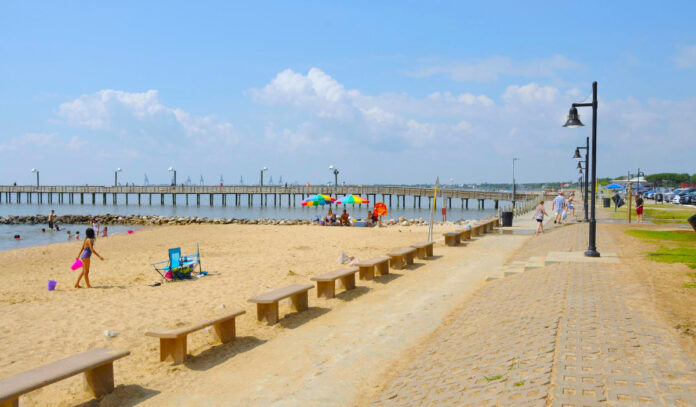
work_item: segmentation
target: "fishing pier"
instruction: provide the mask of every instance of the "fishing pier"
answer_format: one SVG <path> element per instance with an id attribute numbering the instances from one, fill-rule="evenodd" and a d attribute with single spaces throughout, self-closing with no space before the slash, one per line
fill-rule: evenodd
<path id="1" fill-rule="evenodd" d="M 165 205 L 165 197 L 168 197 L 167 203 L 173 205 L 201 205 L 201 198 L 207 196 L 210 206 L 214 205 L 215 197 L 219 196 L 222 206 L 242 206 L 242 202 L 246 201 L 246 206 L 251 207 L 255 204 L 263 206 L 281 206 L 295 207 L 301 204 L 302 200 L 314 194 L 323 194 L 335 197 L 350 194 L 364 196 L 374 204 L 381 195 L 381 201 L 392 207 L 394 200 L 397 208 L 405 208 L 407 196 L 414 208 L 429 207 L 433 205 L 433 187 L 370 186 L 195 186 L 9 186 L 0 186 L 0 203 L 77 204 L 110 204 L 126 203 L 153 205 L 153 195 L 155 196 L 154 204 Z M 441 188 L 438 192 L 438 196 L 435 206 L 440 206 L 443 199 L 447 207 L 452 208 L 453 201 L 460 200 L 462 208 L 469 209 L 469 200 L 475 200 L 478 209 L 484 209 L 486 201 L 493 201 L 494 208 L 498 209 L 500 201 L 511 201 L 512 193 Z M 533 194 L 516 193 L 515 200 L 520 201 L 530 198 Z"/>

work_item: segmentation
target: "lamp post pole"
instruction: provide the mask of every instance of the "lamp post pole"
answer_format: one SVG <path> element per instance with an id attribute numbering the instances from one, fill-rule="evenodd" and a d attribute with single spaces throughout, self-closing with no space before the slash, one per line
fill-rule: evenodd
<path id="1" fill-rule="evenodd" d="M 264 166 L 260 171 L 260 185 L 262 188 L 263 184 L 263 176 L 264 172 L 268 170 L 268 168 Z"/>
<path id="2" fill-rule="evenodd" d="M 40 186 L 39 179 L 39 171 L 34 168 L 30 171 L 36 174 L 36 186 L 38 187 Z"/>
<path id="3" fill-rule="evenodd" d="M 330 165 L 329 168 L 333 173 L 335 178 L 335 189 L 337 189 L 338 184 L 337 179 L 339 172 L 339 171 L 334 165 Z"/>
<path id="4" fill-rule="evenodd" d="M 176 171 L 173 167 L 169 167 L 168 170 L 168 171 L 173 172 L 173 186 L 176 186 L 177 182 Z"/>
<path id="5" fill-rule="evenodd" d="M 591 103 L 573 103 L 569 113 L 568 119 L 564 127 L 578 127 L 583 125 L 578 116 L 577 107 L 592 107 L 592 141 L 591 148 L 592 162 L 591 197 L 590 206 L 591 216 L 589 222 L 589 237 L 588 248 L 584 255 L 590 257 L 600 257 L 600 253 L 597 251 L 596 242 L 596 210 L 595 206 L 596 194 L 596 169 L 597 147 L 597 111 L 598 107 L 597 94 L 597 82 L 595 81 L 592 86 L 593 88 L 593 99 Z"/>
<path id="6" fill-rule="evenodd" d="M 512 207 L 515 208 L 516 192 L 515 171 L 515 161 L 519 160 L 519 158 L 515 157 L 513 157 L 512 162 L 513 177 L 512 186 L 512 200 L 511 198 L 512 203 Z"/>
<path id="7" fill-rule="evenodd" d="M 118 184 L 118 173 L 122 171 L 122 169 L 121 168 L 117 168 L 115 171 L 114 186 L 117 186 Z"/>

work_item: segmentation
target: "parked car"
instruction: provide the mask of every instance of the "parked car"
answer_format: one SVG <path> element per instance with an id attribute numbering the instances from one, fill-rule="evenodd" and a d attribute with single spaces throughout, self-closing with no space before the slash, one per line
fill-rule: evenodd
<path id="1" fill-rule="evenodd" d="M 681 191 L 680 191 L 674 195 L 672 202 L 676 204 L 683 204 L 687 202 L 687 196 L 690 192 L 694 192 L 693 191 L 692 189 L 681 189 Z"/>
<path id="2" fill-rule="evenodd" d="M 696 191 L 693 191 L 687 194 L 687 202 L 684 203 L 687 204 L 696 205 Z"/>
<path id="3" fill-rule="evenodd" d="M 645 198 L 648 199 L 654 199 L 654 196 L 656 192 L 655 190 L 647 190 L 644 194 Z"/>
<path id="4" fill-rule="evenodd" d="M 665 194 L 664 195 L 664 201 L 667 202 L 672 203 L 675 195 L 684 190 L 685 189 L 675 189 Z"/>

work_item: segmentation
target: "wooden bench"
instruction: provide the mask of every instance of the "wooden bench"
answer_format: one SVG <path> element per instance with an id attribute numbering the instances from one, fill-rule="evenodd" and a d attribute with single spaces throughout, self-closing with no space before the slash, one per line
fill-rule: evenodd
<path id="1" fill-rule="evenodd" d="M 215 339 L 223 343 L 229 342 L 235 339 L 236 334 L 235 321 L 236 317 L 245 313 L 245 310 L 238 310 L 224 316 L 202 322 L 186 327 L 171 329 L 163 329 L 146 332 L 146 336 L 160 338 L 160 361 L 165 361 L 170 360 L 177 364 L 183 363 L 187 358 L 187 335 L 191 333 L 210 326 L 214 327 L 214 335 Z"/>
<path id="2" fill-rule="evenodd" d="M 472 239 L 471 238 L 471 229 L 468 228 L 462 229 L 455 231 L 458 232 L 460 235 L 460 240 L 461 242 Z"/>
<path id="3" fill-rule="evenodd" d="M 111 392 L 114 388 L 113 362 L 130 354 L 130 351 L 118 351 L 102 348 L 94 349 L 9 377 L 0 380 L 0 407 L 18 407 L 20 396 L 42 387 L 84 372 L 84 386 L 95 398 Z"/>
<path id="4" fill-rule="evenodd" d="M 443 235 L 445 239 L 445 244 L 448 246 L 458 246 L 460 243 L 460 233 L 456 232 L 447 232 L 449 233 L 444 233 Z"/>
<path id="5" fill-rule="evenodd" d="M 417 249 L 412 247 L 403 248 L 392 251 L 386 254 L 390 257 L 391 267 L 395 269 L 401 269 L 408 265 L 413 264 Z"/>
<path id="6" fill-rule="evenodd" d="M 380 256 L 364 261 L 359 262 L 355 265 L 359 268 L 359 278 L 362 280 L 373 280 L 375 273 L 376 268 L 378 275 L 384 275 L 389 274 L 389 262 L 390 258 L 386 256 Z"/>
<path id="7" fill-rule="evenodd" d="M 286 298 L 291 298 L 292 308 L 296 311 L 301 311 L 308 308 L 308 290 L 314 287 L 310 284 L 295 284 L 267 292 L 256 296 L 247 301 L 257 304 L 257 318 L 259 322 L 264 320 L 270 325 L 277 323 L 279 316 L 279 301 Z"/>
<path id="8" fill-rule="evenodd" d="M 350 267 L 348 268 L 338 269 L 322 275 L 311 277 L 311 280 L 317 282 L 317 297 L 324 297 L 328 299 L 335 297 L 335 284 L 336 280 L 340 280 L 345 290 L 349 290 L 355 288 L 355 273 L 359 271 L 359 267 Z"/>
<path id="9" fill-rule="evenodd" d="M 433 256 L 433 250 L 434 242 L 421 242 L 410 245 L 417 249 L 417 257 L 420 259 L 426 259 Z"/>
<path id="10" fill-rule="evenodd" d="M 478 224 L 474 224 L 471 228 L 471 236 L 479 236 L 483 234 L 482 225 Z"/>

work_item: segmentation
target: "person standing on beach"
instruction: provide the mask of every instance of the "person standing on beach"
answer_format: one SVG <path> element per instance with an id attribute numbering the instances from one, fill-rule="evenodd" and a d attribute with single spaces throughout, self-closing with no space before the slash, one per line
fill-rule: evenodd
<path id="1" fill-rule="evenodd" d="M 544 217 L 549 215 L 546 213 L 543 200 L 541 200 L 534 213 L 533 218 L 534 219 L 538 222 L 537 225 L 536 236 L 540 233 L 544 233 L 543 227 L 543 223 Z"/>
<path id="2" fill-rule="evenodd" d="M 55 216 L 53 208 L 50 212 L 50 213 L 48 216 L 47 225 L 48 223 L 48 228 L 52 231 L 54 228 L 54 220 Z"/>
<path id="3" fill-rule="evenodd" d="M 104 258 L 96 252 L 94 248 L 95 234 L 93 228 L 87 228 L 85 232 L 86 236 L 76 260 L 81 260 L 83 264 L 81 272 L 75 284 L 74 288 L 81 288 L 80 282 L 84 275 L 84 278 L 87 288 L 91 288 L 89 280 L 90 263 L 91 255 L 93 254 L 100 258 L 103 262 Z"/>
<path id="4" fill-rule="evenodd" d="M 92 228 L 95 232 L 95 237 L 97 237 L 99 236 L 100 228 L 100 224 L 97 218 L 93 218 L 91 225 L 92 225 Z"/>
<path id="5" fill-rule="evenodd" d="M 556 213 L 555 216 L 554 223 L 562 224 L 562 213 L 566 206 L 566 202 L 562 192 L 559 192 L 558 196 L 555 197 L 553 201 L 553 208 Z"/>
<path id="6" fill-rule="evenodd" d="M 643 223 L 644 218 L 643 211 L 644 201 L 641 196 L 642 195 L 638 194 L 635 199 L 636 205 L 636 211 L 637 219 L 638 223 Z"/>

